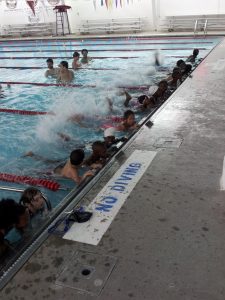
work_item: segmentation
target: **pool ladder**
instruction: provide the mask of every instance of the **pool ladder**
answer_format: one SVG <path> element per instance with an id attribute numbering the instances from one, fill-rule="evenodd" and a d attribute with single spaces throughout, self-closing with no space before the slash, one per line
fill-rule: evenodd
<path id="1" fill-rule="evenodd" d="M 198 31 L 199 25 L 201 25 L 200 30 L 204 32 L 204 36 L 205 34 L 206 36 L 207 32 L 208 19 L 196 19 L 194 27 L 194 35 L 197 35 L 199 30 Z M 202 22 L 201 23 L 201 24 L 198 23 Z"/>

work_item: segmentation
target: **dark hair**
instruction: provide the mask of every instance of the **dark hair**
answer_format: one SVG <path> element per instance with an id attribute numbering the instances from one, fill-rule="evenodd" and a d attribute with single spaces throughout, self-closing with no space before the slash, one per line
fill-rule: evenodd
<path id="1" fill-rule="evenodd" d="M 39 193 L 40 193 L 42 192 L 38 189 L 33 187 L 28 187 L 30 188 L 25 189 L 20 199 L 19 203 L 24 205 L 29 204 L 30 204 L 35 196 Z"/>
<path id="2" fill-rule="evenodd" d="M 75 149 L 77 150 L 73 150 L 70 155 L 70 162 L 71 164 L 77 166 L 75 165 L 79 165 L 83 162 L 84 158 L 85 154 L 84 156 L 84 151 L 81 149 Z"/>
<path id="3" fill-rule="evenodd" d="M 134 113 L 134 112 L 130 110 L 128 110 L 124 112 L 123 118 L 126 119 L 130 116 L 135 114 Z"/>
<path id="4" fill-rule="evenodd" d="M 163 84 L 164 85 L 168 87 L 168 82 L 165 80 L 161 80 L 158 84 L 158 86 Z"/>
<path id="5" fill-rule="evenodd" d="M 68 62 L 66 61 L 61 61 L 60 64 L 64 67 L 68 69 Z"/>
<path id="6" fill-rule="evenodd" d="M 40 190 L 34 187 L 27 187 L 29 188 L 25 189 L 21 196 L 19 203 L 25 206 L 26 208 L 27 204 L 31 204 L 32 201 L 37 194 L 40 193 L 46 204 L 48 210 L 50 211 L 52 209 L 51 204 L 51 202 L 44 196 Z"/>
<path id="7" fill-rule="evenodd" d="M 181 64 L 184 64 L 182 63 L 186 64 L 185 63 L 184 60 L 180 59 L 181 60 L 178 60 L 176 64 L 178 68 Z"/>
<path id="8" fill-rule="evenodd" d="M 81 52 L 83 55 L 83 52 L 87 52 L 88 54 L 88 50 L 86 49 L 82 49 Z"/>
<path id="9" fill-rule="evenodd" d="M 147 96 L 146 95 L 142 95 L 137 98 L 139 103 L 142 104 L 143 104 L 144 101 Z"/>
<path id="10" fill-rule="evenodd" d="M 193 50 L 193 55 L 196 56 L 199 54 L 199 48 L 198 50 L 197 48 Z"/>
<path id="11" fill-rule="evenodd" d="M 80 57 L 80 55 L 76 50 L 73 54 L 73 57 Z"/>
<path id="12" fill-rule="evenodd" d="M 192 65 L 190 64 L 186 64 L 185 71 L 184 72 L 185 74 L 189 73 L 192 69 Z"/>
<path id="13" fill-rule="evenodd" d="M 181 73 L 181 69 L 179 67 L 175 67 L 172 72 L 172 75 L 177 73 Z"/>
<path id="14" fill-rule="evenodd" d="M 2 199 L 0 202 L 0 228 L 3 229 L 8 230 L 15 224 L 19 222 L 19 217 L 25 213 L 26 209 L 27 208 L 20 204 L 19 204 L 12 199 Z"/>
<path id="15" fill-rule="evenodd" d="M 45 61 L 48 63 L 53 63 L 53 59 L 51 58 L 49 58 Z"/>
<path id="16" fill-rule="evenodd" d="M 95 141 L 92 145 L 92 149 L 94 152 L 97 148 L 101 147 L 99 148 L 105 147 L 105 143 L 101 141 Z"/>

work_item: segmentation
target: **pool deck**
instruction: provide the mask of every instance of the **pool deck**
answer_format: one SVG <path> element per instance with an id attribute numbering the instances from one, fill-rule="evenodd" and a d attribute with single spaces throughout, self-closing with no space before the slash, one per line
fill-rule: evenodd
<path id="1" fill-rule="evenodd" d="M 155 151 L 156 155 L 146 171 L 131 193 L 97 246 L 65 240 L 56 236 L 50 236 L 0 293 L 1 300 L 45 299 L 50 300 L 87 300 L 91 299 L 106 300 L 144 300 L 225 300 L 225 194 L 220 189 L 220 181 L 222 174 L 225 151 L 225 86 L 224 82 L 225 66 L 225 40 L 223 40 L 208 56 L 193 73 L 193 78 L 188 78 L 152 118 L 154 124 L 151 128 L 144 126 L 134 140 L 95 187 L 86 197 L 85 202 L 90 201 L 109 180 L 131 154 L 136 150 Z M 90 276 L 78 274 L 77 269 L 82 270 L 86 267 L 94 270 Z M 78 257 L 81 264 L 75 263 Z"/>
<path id="2" fill-rule="evenodd" d="M 147 37 L 153 37 L 151 38 L 163 37 L 167 38 L 172 37 L 178 37 L 202 38 L 206 38 L 212 36 L 225 36 L 225 30 L 223 31 L 209 31 L 205 36 L 203 32 L 199 32 L 195 35 L 194 32 L 183 32 L 185 31 L 179 32 L 157 31 L 145 31 L 137 33 L 123 33 L 117 34 L 119 33 L 111 34 L 82 34 L 84 35 L 78 34 L 73 34 L 61 36 L 40 36 L 18 37 L 6 37 L 0 36 L 0 41 L 9 40 L 24 40 L 24 41 L 28 40 L 39 39 L 43 40 L 60 39 L 89 39 L 94 38 L 92 39 L 103 38 L 111 38 L 124 37 L 133 38 L 138 37 L 136 38 Z"/>

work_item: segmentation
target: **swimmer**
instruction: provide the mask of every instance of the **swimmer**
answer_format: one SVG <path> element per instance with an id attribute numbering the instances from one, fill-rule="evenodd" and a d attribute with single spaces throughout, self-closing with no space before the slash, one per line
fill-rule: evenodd
<path id="1" fill-rule="evenodd" d="M 52 58 L 48 58 L 46 61 L 48 68 L 48 69 L 45 73 L 45 77 L 49 77 L 56 78 L 58 77 L 59 69 L 60 68 L 54 68 L 54 63 Z"/>
<path id="2" fill-rule="evenodd" d="M 105 165 L 106 161 L 109 156 L 108 152 L 107 154 L 107 149 L 105 143 L 100 141 L 97 141 L 92 144 L 92 152 L 91 156 L 87 159 L 85 160 L 84 164 L 94 169 L 100 169 Z"/>
<path id="3" fill-rule="evenodd" d="M 135 130 L 139 128 L 140 127 L 139 124 L 136 123 L 135 116 L 134 112 L 130 110 L 128 110 L 124 112 L 123 120 L 120 124 L 116 129 L 120 131 L 126 131 Z"/>
<path id="4" fill-rule="evenodd" d="M 73 57 L 72 68 L 75 70 L 81 67 L 81 64 L 79 62 L 80 54 L 79 53 L 75 51 L 73 54 Z"/>
<path id="5" fill-rule="evenodd" d="M 197 57 L 199 53 L 199 49 L 195 49 L 194 48 L 193 53 L 192 55 L 188 57 L 186 61 L 191 63 L 195 63 Z"/>
<path id="6" fill-rule="evenodd" d="M 11 199 L 2 199 L 0 202 L 0 256 L 4 255 L 7 250 L 9 249 L 9 245 L 5 239 L 5 237 L 10 230 L 14 228 L 21 230 L 25 229 L 28 225 L 30 220 L 29 215 L 28 209 L 22 205 Z"/>
<path id="7" fill-rule="evenodd" d="M 82 56 L 81 63 L 84 64 L 88 64 L 91 59 L 92 58 L 88 57 L 88 50 L 86 49 L 82 49 L 81 53 L 83 57 Z"/>
<path id="8" fill-rule="evenodd" d="M 59 63 L 59 69 L 60 67 L 57 79 L 57 83 L 58 82 L 63 84 L 70 83 L 72 82 L 74 78 L 74 74 L 73 71 L 69 70 L 68 67 L 68 62 L 66 61 L 61 61 L 60 65 Z"/>
<path id="9" fill-rule="evenodd" d="M 186 79 L 188 76 L 191 77 L 193 76 L 191 75 L 190 74 L 192 70 L 192 65 L 190 64 L 186 64 L 186 67 L 183 73 L 182 80 Z"/>
<path id="10" fill-rule="evenodd" d="M 104 142 L 107 149 L 108 150 L 114 145 L 118 143 L 119 142 L 123 142 L 127 141 L 127 138 L 125 137 L 121 137 L 123 138 L 118 139 L 115 137 L 116 131 L 117 130 L 113 127 L 108 127 L 110 128 L 105 129 L 104 134 Z M 116 149 L 117 151 L 117 148 Z"/>
<path id="11" fill-rule="evenodd" d="M 168 82 L 165 80 L 163 80 L 159 82 L 158 87 L 158 88 L 154 94 L 152 95 L 153 101 L 156 105 L 161 103 L 163 102 L 170 97 L 171 93 L 171 92 L 168 87 Z"/>
<path id="12" fill-rule="evenodd" d="M 136 98 L 132 98 L 130 94 L 129 93 L 125 91 L 126 98 L 124 104 L 125 107 L 128 107 L 128 104 L 131 104 L 132 107 L 136 108 L 136 107 L 142 111 L 144 110 L 153 108 L 155 105 L 154 98 L 151 96 L 145 95 L 141 95 Z"/>
<path id="13" fill-rule="evenodd" d="M 181 69 L 179 67 L 175 67 L 173 70 L 172 77 L 172 81 L 171 79 L 168 83 L 169 88 L 173 90 L 177 88 L 181 83 L 182 76 Z"/>
<path id="14" fill-rule="evenodd" d="M 176 65 L 179 69 L 180 68 L 181 72 L 182 76 L 186 68 L 186 62 L 185 64 L 184 60 L 181 59 L 177 61 Z"/>
<path id="15" fill-rule="evenodd" d="M 33 187 L 28 187 L 30 188 L 25 189 L 21 196 L 19 203 L 23 205 L 28 208 L 29 213 L 31 218 L 39 213 L 43 214 L 44 213 L 48 211 L 46 210 L 51 210 L 51 205 L 49 201 L 43 196 L 42 192 L 38 189 Z"/>
<path id="16" fill-rule="evenodd" d="M 89 176 L 93 176 L 93 172 L 90 171 L 90 170 L 86 172 L 83 176 L 79 176 L 79 171 L 81 167 L 84 160 L 84 151 L 81 149 L 77 149 L 72 151 L 69 158 L 66 162 L 62 163 L 55 168 L 54 169 L 52 173 L 57 174 L 65 178 L 72 179 L 75 183 L 80 184 L 85 178 Z M 31 151 L 26 154 L 23 157 L 29 156 L 35 158 L 35 159 L 43 161 L 47 163 L 58 163 L 63 161 L 61 160 L 53 160 L 45 158 L 39 155 L 35 154 Z"/>

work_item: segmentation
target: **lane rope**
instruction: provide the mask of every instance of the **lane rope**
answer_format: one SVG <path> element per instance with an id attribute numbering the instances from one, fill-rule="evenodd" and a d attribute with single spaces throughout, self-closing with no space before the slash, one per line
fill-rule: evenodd
<path id="1" fill-rule="evenodd" d="M 20 50 L 0 50 L 0 53 L 40 53 L 44 52 L 48 53 L 69 52 L 72 54 L 75 51 L 71 50 L 65 50 L 66 49 L 62 50 Z M 113 52 L 140 52 L 151 51 L 155 51 L 158 49 L 152 48 L 148 48 L 146 49 L 90 49 L 89 52 Z M 196 48 L 192 47 L 190 48 L 161 48 L 160 51 L 168 51 L 173 50 L 177 51 L 186 50 L 192 50 L 192 51 Z M 200 50 L 207 50 L 207 48 L 197 48 Z M 77 51 L 81 51 L 83 49 L 77 49 Z"/>
<path id="2" fill-rule="evenodd" d="M 123 46 L 142 45 L 169 45 L 172 43 L 164 42 L 149 42 L 145 43 L 143 42 L 137 43 L 130 41 L 132 42 L 122 43 L 84 43 L 86 42 L 77 44 L 70 43 L 66 45 L 64 43 L 60 44 L 56 43 L 51 43 L 53 44 L 48 43 L 44 44 L 44 43 L 39 44 L 38 47 L 60 47 L 65 48 L 63 47 L 68 47 L 75 46 L 73 47 L 86 46 L 110 46 L 120 46 L 125 45 Z M 6 46 L 0 44 L 1 47 L 20 48 L 26 47 L 27 48 L 33 48 L 38 45 L 35 44 L 31 45 L 19 45 L 21 46 L 15 45 L 4 45 Z M 175 44 L 178 45 L 186 45 L 193 44 L 193 42 L 179 42 Z M 213 44 L 213 42 L 207 41 L 209 42 L 203 41 L 205 42 L 195 42 L 195 44 Z"/>
<path id="3" fill-rule="evenodd" d="M 18 183 L 27 184 L 35 186 L 41 186 L 48 189 L 53 191 L 57 191 L 60 187 L 60 184 L 54 181 L 45 179 L 31 177 L 29 176 L 12 174 L 4 173 L 0 173 L 0 180 L 2 181 Z"/>
<path id="4" fill-rule="evenodd" d="M 75 84 L 71 84 L 53 83 L 44 83 L 28 82 L 24 82 L 0 81 L 0 84 L 13 85 L 30 85 L 48 87 L 54 86 L 59 87 L 63 87 L 82 88 L 95 88 L 98 86 L 94 85 L 89 85 Z M 120 88 L 130 90 L 145 90 L 149 89 L 149 86 L 145 85 L 140 85 L 142 86 L 119 86 L 116 88 Z"/>

